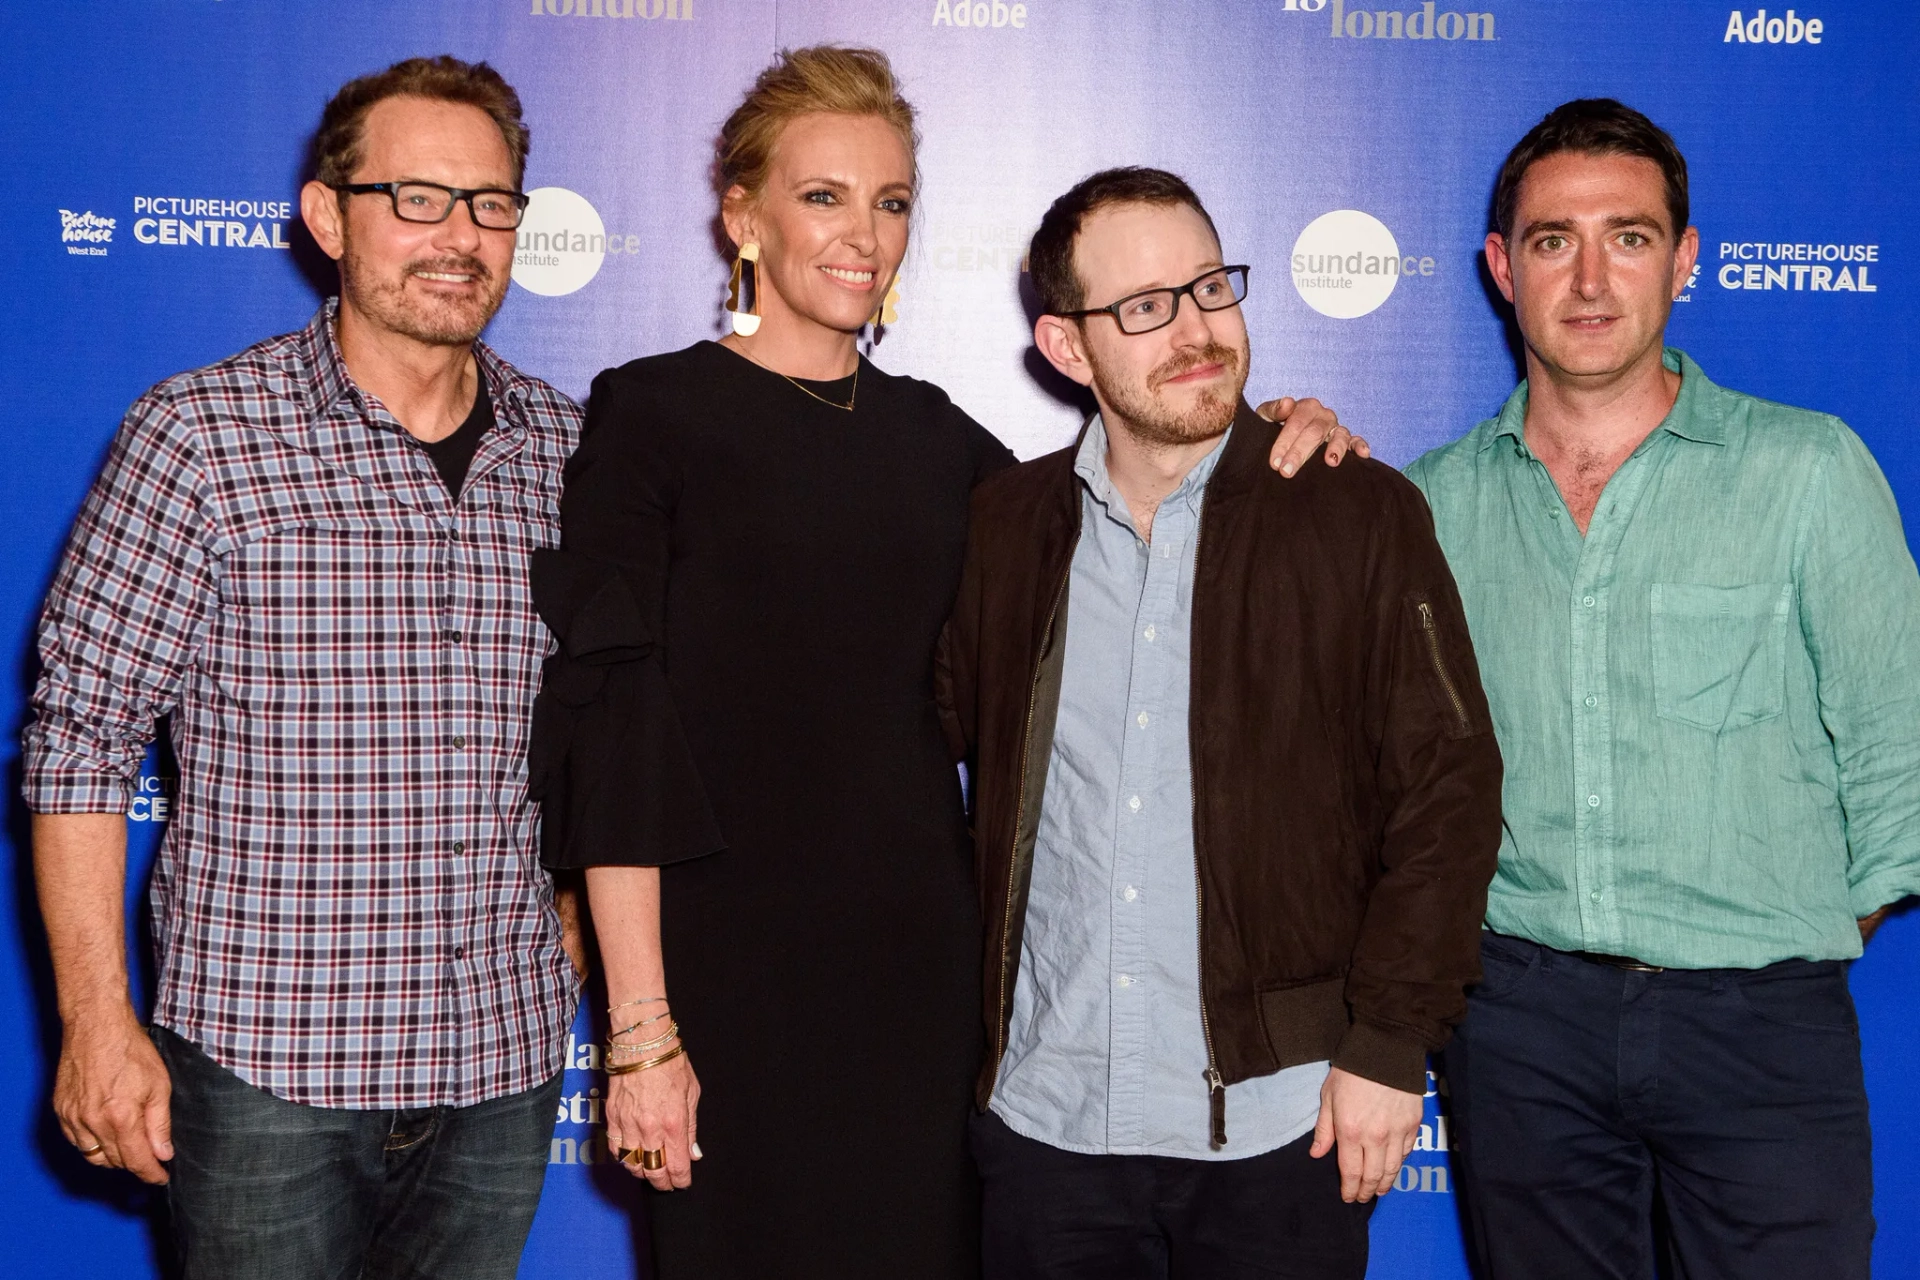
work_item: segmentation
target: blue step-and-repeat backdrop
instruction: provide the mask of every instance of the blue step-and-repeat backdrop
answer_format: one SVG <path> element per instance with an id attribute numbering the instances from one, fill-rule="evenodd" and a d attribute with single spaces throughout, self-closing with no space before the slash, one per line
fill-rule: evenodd
<path id="1" fill-rule="evenodd" d="M 1552 105 L 1574 96 L 1617 95 L 1666 125 L 1690 158 L 1702 256 L 1671 333 L 1722 384 L 1843 415 L 1872 446 L 1911 518 L 1920 514 L 1920 364 L 1920 6 L 1891 0 L 1803 0 L 1808 9 L 1764 10 L 1691 0 L 339 0 L 15 0 L 0 19 L 0 132 L 13 247 L 0 260 L 0 513 L 0 717 L 13 786 L 34 619 L 65 532 L 127 403 L 154 381 L 305 323 L 327 281 L 296 217 L 303 145 L 339 83 L 407 55 L 443 52 L 494 62 L 524 95 L 534 138 L 528 185 L 536 190 L 509 299 L 488 337 L 508 358 L 580 396 L 601 367 L 719 334 L 726 267 L 713 246 L 708 168 L 716 128 L 773 50 L 831 39 L 876 45 L 891 54 L 923 116 L 925 185 L 894 324 L 874 354 L 882 366 L 935 380 L 1025 457 L 1060 446 L 1078 424 L 1032 377 L 1018 272 L 1026 241 L 1050 199 L 1088 171 L 1118 163 L 1152 163 L 1184 173 L 1210 204 L 1232 260 L 1252 263 L 1253 392 L 1320 395 L 1397 463 L 1461 433 L 1499 404 L 1517 375 L 1512 340 L 1478 256 L 1495 168 L 1511 144 Z M 0 1231 L 9 1276 L 157 1275 L 159 1200 L 126 1177 L 91 1170 L 61 1140 L 46 1106 L 58 1035 L 18 799 L 9 802 L 0 954 Z M 1880 1275 L 1920 1277 L 1920 1038 L 1909 1000 L 1920 977 L 1920 912 L 1890 922 L 1854 970 L 1876 1139 Z M 605 1162 L 593 1031 L 582 1021 L 524 1277 L 634 1276 L 645 1241 L 630 1182 Z M 1442 1092 L 1436 1089 L 1418 1149 L 1374 1221 L 1376 1277 L 1463 1277 Z M 137 872 L 166 818 L 169 784 L 156 768 L 133 810 Z M 136 909 L 128 943 L 143 964 L 147 947 Z"/>

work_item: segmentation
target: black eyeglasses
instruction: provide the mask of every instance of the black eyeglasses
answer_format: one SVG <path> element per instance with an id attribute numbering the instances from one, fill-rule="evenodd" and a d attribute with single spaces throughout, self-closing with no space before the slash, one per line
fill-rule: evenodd
<path id="1" fill-rule="evenodd" d="M 1174 322 L 1181 295 L 1189 296 L 1202 311 L 1218 311 L 1237 305 L 1246 297 L 1249 267 L 1244 264 L 1217 268 L 1182 286 L 1148 290 L 1128 296 L 1105 307 L 1062 313 L 1062 318 L 1084 318 L 1101 314 L 1112 315 L 1123 334 L 1136 335 L 1153 331 Z"/>
<path id="2" fill-rule="evenodd" d="M 370 183 L 337 184 L 334 189 L 349 195 L 379 193 L 388 195 L 397 218 L 414 223 L 435 224 L 446 221 L 458 202 L 466 201 L 474 224 L 485 229 L 514 230 L 520 225 L 530 198 L 524 193 L 501 189 L 459 189 L 428 182 L 410 181 Z"/>

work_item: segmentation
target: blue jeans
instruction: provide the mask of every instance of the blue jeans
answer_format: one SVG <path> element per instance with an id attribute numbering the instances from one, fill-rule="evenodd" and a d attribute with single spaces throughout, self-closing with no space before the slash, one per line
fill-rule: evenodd
<path id="1" fill-rule="evenodd" d="M 554 1129 L 561 1076 L 529 1091 L 469 1106 L 382 1111 L 331 1109 L 291 1103 L 249 1085 L 172 1032 L 156 1026 L 151 1033 L 171 1077 L 173 1159 L 170 1163 L 169 1203 L 185 1280 L 512 1280 L 539 1200 Z"/>
<path id="2" fill-rule="evenodd" d="M 1629 970 L 1489 933 L 1481 944 L 1485 980 L 1469 994 L 1469 1014 L 1444 1053 L 1455 1139 L 1452 1154 L 1478 1280 L 1653 1280 L 1659 1252 L 1685 1280 L 1867 1280 L 1873 1238 L 1871 1148 L 1857 1024 L 1842 962 L 1787 961 L 1757 970 Z"/>

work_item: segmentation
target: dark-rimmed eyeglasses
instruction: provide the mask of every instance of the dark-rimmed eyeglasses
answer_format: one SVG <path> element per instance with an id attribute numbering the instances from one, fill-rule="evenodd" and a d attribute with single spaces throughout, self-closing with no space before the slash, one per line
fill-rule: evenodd
<path id="1" fill-rule="evenodd" d="M 1102 314 L 1111 315 L 1123 333 L 1136 335 L 1154 331 L 1171 323 L 1175 319 L 1180 298 L 1188 295 L 1202 311 L 1219 311 L 1238 305 L 1247 295 L 1249 266 L 1232 265 L 1213 269 L 1183 286 L 1148 290 L 1128 296 L 1104 307 L 1062 313 L 1062 318 L 1080 319 Z"/>
<path id="2" fill-rule="evenodd" d="M 501 189 L 461 189 L 428 182 L 410 181 L 338 184 L 333 189 L 348 195 L 379 193 L 389 196 L 395 215 L 405 221 L 435 225 L 448 219 L 457 203 L 465 201 L 474 224 L 485 229 L 514 230 L 520 225 L 530 198 L 525 193 Z"/>

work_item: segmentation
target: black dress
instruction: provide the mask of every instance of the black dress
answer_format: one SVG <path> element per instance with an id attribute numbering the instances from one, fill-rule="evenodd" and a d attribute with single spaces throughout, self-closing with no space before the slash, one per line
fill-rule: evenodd
<path id="1" fill-rule="evenodd" d="M 932 657 L 962 569 L 971 486 L 1013 457 L 934 386 L 861 364 L 851 413 L 712 342 L 605 371 L 595 380 L 580 448 L 567 469 L 561 553 L 543 553 L 535 567 L 536 600 L 561 642 L 536 715 L 533 777 L 546 814 L 545 855 L 549 865 L 662 864 L 662 933 L 668 988 L 702 1087 L 698 1137 L 704 1153 L 689 1190 L 650 1195 L 658 1273 L 666 1280 L 976 1277 L 978 1194 L 963 1135 L 981 1043 L 978 990 L 979 923 L 961 795 L 932 699 Z M 830 401 L 855 393 L 852 380 L 802 384 Z"/>

